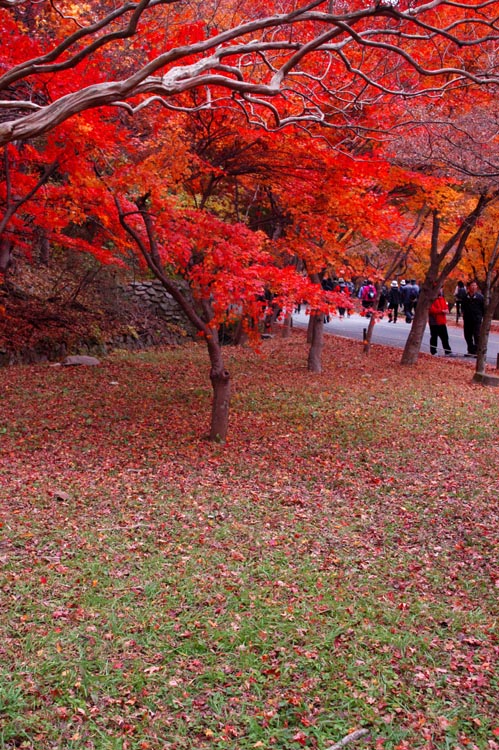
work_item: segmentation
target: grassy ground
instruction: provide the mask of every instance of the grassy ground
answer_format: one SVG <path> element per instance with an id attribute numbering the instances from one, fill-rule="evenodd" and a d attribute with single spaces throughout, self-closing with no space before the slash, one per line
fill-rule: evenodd
<path id="1" fill-rule="evenodd" d="M 264 341 L 262 355 L 227 349 L 227 363 L 234 379 L 230 442 L 224 447 L 206 442 L 210 392 L 204 346 L 146 354 L 115 353 L 98 368 L 21 367 L 2 371 L 0 433 L 0 749 L 87 750 L 327 748 L 356 729 L 367 728 L 370 734 L 350 745 L 370 750 L 497 750 L 499 746 L 498 597 L 499 391 L 471 384 L 473 363 L 422 358 L 415 368 L 401 368 L 399 352 L 374 347 L 368 358 L 356 342 L 327 338 L 322 376 L 307 374 L 304 333 L 295 331 L 291 339 Z"/>

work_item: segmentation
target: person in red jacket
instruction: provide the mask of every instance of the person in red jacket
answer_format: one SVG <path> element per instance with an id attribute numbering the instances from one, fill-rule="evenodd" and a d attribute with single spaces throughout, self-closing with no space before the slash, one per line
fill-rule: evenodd
<path id="1" fill-rule="evenodd" d="M 438 339 L 440 338 L 444 351 L 445 356 L 452 356 L 452 353 L 449 341 L 448 332 L 446 323 L 447 319 L 448 305 L 444 296 L 443 289 L 440 289 L 438 296 L 429 308 L 430 345 L 430 351 L 432 355 L 436 355 Z"/>

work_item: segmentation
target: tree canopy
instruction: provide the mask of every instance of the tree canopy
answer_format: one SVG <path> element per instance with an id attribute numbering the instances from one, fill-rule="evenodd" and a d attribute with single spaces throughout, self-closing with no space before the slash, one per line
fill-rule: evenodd
<path id="1" fill-rule="evenodd" d="M 384 97 L 440 96 L 471 86 L 496 85 L 497 0 L 457 3 L 447 0 L 436 0 L 426 3 L 385 1 L 336 3 L 326 0 L 285 4 L 252 0 L 235 4 L 229 0 L 219 3 L 180 2 L 176 0 L 142 0 L 138 2 L 31 2 L 27 0 L 3 0 L 0 4 L 3 56 L 0 84 L 0 145 L 14 140 L 27 139 L 47 132 L 77 113 L 102 106 L 116 106 L 133 113 L 154 102 L 171 111 L 218 107 L 241 108 L 249 122 L 271 129 L 292 123 L 318 123 L 329 128 L 366 127 L 358 117 Z M 201 98 L 194 106 L 184 104 L 182 93 L 198 90 Z M 367 127 L 385 128 L 394 123 L 378 122 L 375 113 Z"/>

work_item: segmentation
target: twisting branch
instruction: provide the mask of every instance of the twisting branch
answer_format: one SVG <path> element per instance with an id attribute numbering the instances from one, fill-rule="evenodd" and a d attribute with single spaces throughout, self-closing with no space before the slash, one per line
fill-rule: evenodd
<path id="1" fill-rule="evenodd" d="M 10 169 L 7 146 L 4 149 L 4 158 L 3 156 L 6 187 L 6 206 L 4 214 L 0 222 L 0 237 L 1 237 L 13 215 L 17 212 L 19 208 L 31 199 L 36 193 L 48 180 L 55 171 L 58 165 L 58 160 L 56 159 L 50 164 L 45 167 L 38 180 L 26 194 L 16 200 L 13 199 L 12 194 L 11 174 Z"/>
<path id="2" fill-rule="evenodd" d="M 129 38 L 136 33 L 139 21 L 145 10 L 152 8 L 160 4 L 171 4 L 179 0 L 142 0 L 138 3 L 125 3 L 93 24 L 86 26 L 80 26 L 79 30 L 68 36 L 48 53 L 43 56 L 39 56 L 14 67 L 6 74 L 0 77 L 0 90 L 6 89 L 18 80 L 34 74 L 52 73 L 73 68 L 80 62 L 102 47 L 118 40 Z M 100 31 L 111 26 L 116 20 L 130 12 L 133 13 L 130 20 L 124 30 L 104 34 L 59 64 L 54 62 L 69 49 L 86 37 L 92 37 Z M 13 5 L 20 4 L 14 0 Z"/>
<path id="3" fill-rule="evenodd" d="M 209 337 L 211 333 L 209 326 L 202 320 L 193 307 L 179 289 L 164 272 L 159 256 L 155 251 L 157 248 L 148 247 L 141 235 L 127 220 L 128 217 L 134 215 L 140 215 L 145 225 L 149 243 L 151 239 L 150 230 L 152 225 L 149 220 L 149 229 L 144 218 L 146 213 L 140 199 L 138 200 L 137 211 L 125 212 L 118 198 L 113 196 L 114 202 L 117 210 L 120 223 L 128 236 L 133 240 L 145 261 L 148 267 L 154 275 L 162 284 L 165 289 L 175 300 L 179 305 L 195 328 Z"/>
<path id="4" fill-rule="evenodd" d="M 483 67 L 456 64 L 455 52 L 473 46 L 482 49 L 499 41 L 496 19 L 499 12 L 499 1 L 459 3 L 448 0 L 435 0 L 401 11 L 397 4 L 383 0 L 372 0 L 359 9 L 336 13 L 330 0 L 314 0 L 288 12 L 252 19 L 191 44 L 164 49 L 146 63 L 137 62 L 135 71 L 127 79 L 102 81 L 78 88 L 41 107 L 20 93 L 26 88 L 17 84 L 27 82 L 35 94 L 46 73 L 54 75 L 73 69 L 105 47 L 111 51 L 126 39 L 139 35 L 139 22 L 161 6 L 175 4 L 179 0 L 140 0 L 119 5 L 93 23 L 82 25 L 46 53 L 14 66 L 0 77 L 0 88 L 10 92 L 0 103 L 7 117 L 0 125 L 0 146 L 15 140 L 25 140 L 47 132 L 77 113 L 97 107 L 118 105 L 133 111 L 146 105 L 138 97 L 146 97 L 148 102 L 161 100 L 164 107 L 174 110 L 179 108 L 178 95 L 196 89 L 215 89 L 227 92 L 231 102 L 247 111 L 251 121 L 270 130 L 269 118 L 275 129 L 286 125 L 315 122 L 327 127 L 337 127 L 333 116 L 348 119 L 351 103 L 359 97 L 362 104 L 387 95 L 407 98 L 440 94 L 457 85 L 482 86 L 499 83 L 499 75 L 486 56 L 475 55 L 476 64 L 483 58 Z M 435 25 L 439 16 L 434 11 L 450 7 L 458 10 L 462 16 L 440 26 Z M 427 49 L 430 41 L 436 51 L 434 65 L 419 60 L 417 49 Z M 397 78 L 398 68 L 414 73 L 414 80 L 410 87 Z M 341 64 L 348 77 L 332 69 L 333 61 Z M 419 81 L 431 77 L 435 82 L 430 88 L 420 85 Z M 16 0 L 0 0 L 0 7 L 12 7 Z M 315 70 L 306 70 L 306 61 L 313 56 Z M 334 115 L 330 110 L 330 104 L 336 102 L 340 111 Z M 354 50 L 360 51 L 360 62 L 355 62 Z M 116 22 L 126 20 L 123 27 L 116 29 Z M 439 39 L 446 48 L 437 50 Z"/>

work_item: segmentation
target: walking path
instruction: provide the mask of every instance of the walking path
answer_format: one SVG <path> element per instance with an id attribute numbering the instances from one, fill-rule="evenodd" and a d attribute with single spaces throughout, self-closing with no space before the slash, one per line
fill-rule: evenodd
<path id="1" fill-rule="evenodd" d="M 398 320 L 397 324 L 389 323 L 386 317 L 376 322 L 374 329 L 371 343 L 395 347 L 403 349 L 411 327 L 402 315 Z M 330 322 L 325 324 L 325 332 L 351 339 L 363 341 L 364 331 L 368 326 L 369 320 L 357 313 L 353 313 L 350 317 L 340 318 L 336 315 L 331 316 Z M 449 315 L 448 329 L 450 345 L 455 356 L 465 357 L 467 349 L 463 334 L 462 323 L 455 325 Z M 487 355 L 487 363 L 496 366 L 499 352 L 499 333 L 494 331 L 490 333 Z M 293 325 L 299 327 L 307 327 L 309 318 L 302 308 L 302 312 L 293 314 Z M 430 353 L 429 341 L 430 335 L 429 326 L 426 326 L 420 352 Z M 437 356 L 443 356 L 443 351 L 439 340 Z M 475 359 L 469 358 L 470 363 L 475 363 Z"/>

